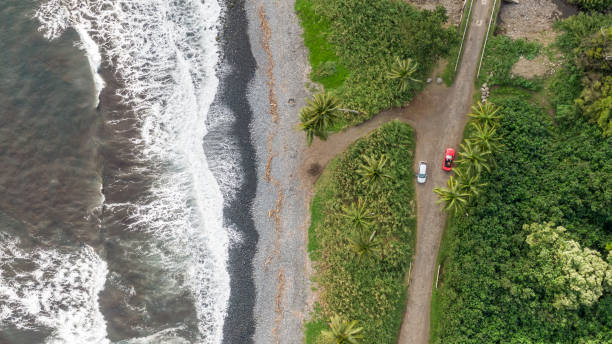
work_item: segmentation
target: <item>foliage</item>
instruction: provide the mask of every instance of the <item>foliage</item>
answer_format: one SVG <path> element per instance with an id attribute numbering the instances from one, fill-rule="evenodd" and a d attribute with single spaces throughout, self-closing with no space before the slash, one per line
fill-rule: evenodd
<path id="1" fill-rule="evenodd" d="M 385 165 L 387 164 L 388 158 L 383 154 L 377 159 L 371 156 L 365 156 L 362 158 L 363 160 L 356 172 L 361 178 L 360 182 L 364 187 L 369 188 L 375 187 L 382 183 L 387 179 L 391 177 L 386 171 Z"/>
<path id="2" fill-rule="evenodd" d="M 412 76 L 417 70 L 418 64 L 411 59 L 407 59 L 403 60 L 397 57 L 395 63 L 391 67 L 387 74 L 390 79 L 396 79 L 399 83 L 399 92 L 405 92 L 409 87 L 412 82 L 419 82 L 421 81 L 412 77 Z"/>
<path id="3" fill-rule="evenodd" d="M 464 191 L 459 182 L 452 176 L 447 180 L 447 187 L 445 188 L 435 187 L 433 191 L 440 197 L 437 203 L 444 203 L 444 209 L 453 213 L 454 214 L 458 214 L 462 212 L 467 204 L 470 194 Z"/>
<path id="4" fill-rule="evenodd" d="M 315 94 L 312 99 L 308 99 L 307 104 L 300 112 L 300 129 L 306 132 L 308 146 L 312 143 L 313 137 L 316 136 L 323 140 L 327 139 L 328 132 L 335 124 L 339 120 L 340 114 L 339 103 L 337 98 L 329 93 L 324 92 Z"/>
<path id="5" fill-rule="evenodd" d="M 309 241 L 318 242 L 317 251 L 310 254 L 316 258 L 314 280 L 319 291 L 319 302 L 321 306 L 316 318 L 330 319 L 334 314 L 341 314 L 344 318 L 357 320 L 363 328 L 363 343 L 390 343 L 395 341 L 401 324 L 401 317 L 404 307 L 405 286 L 403 282 L 414 251 L 414 234 L 416 223 L 414 197 L 414 175 L 412 170 L 414 145 L 413 131 L 408 125 L 393 121 L 386 124 L 369 135 L 355 142 L 345 153 L 330 164 L 317 184 L 315 198 L 318 207 L 312 209 L 312 218 L 318 222 L 309 234 Z M 385 165 L 385 173 L 390 176 L 385 182 L 376 184 L 372 187 L 364 187 L 361 181 L 362 177 L 356 172 L 363 163 L 365 157 L 379 157 L 386 156 L 388 161 Z M 358 233 L 376 242 L 376 258 L 357 260 L 351 241 Z M 351 209 L 364 208 L 368 211 L 355 210 L 368 216 L 362 229 L 356 229 Z"/>
<path id="6" fill-rule="evenodd" d="M 335 315 L 331 318 L 330 325 L 330 330 L 326 330 L 322 332 L 323 336 L 331 340 L 336 344 L 358 344 L 359 340 L 363 338 L 362 331 L 363 333 L 363 328 L 357 327 L 357 321 L 353 320 L 354 321 L 343 320 L 339 315 Z"/>
<path id="7" fill-rule="evenodd" d="M 482 63 L 480 75 L 477 81 L 481 84 L 486 82 L 490 86 L 512 86 L 521 87 L 533 90 L 538 90 L 539 84 L 535 81 L 526 79 L 522 77 L 510 75 L 512 67 L 519 59 L 522 56 L 529 60 L 535 58 L 540 52 L 541 48 L 539 44 L 521 39 L 517 40 L 513 40 L 506 36 L 493 36 L 488 39 L 485 53 L 485 57 Z"/>
<path id="8" fill-rule="evenodd" d="M 612 72 L 612 60 L 608 58 L 612 55 L 612 25 L 605 28 L 600 28 L 591 38 L 584 41 L 578 49 L 578 64 L 586 70 L 608 73 Z"/>
<path id="9" fill-rule="evenodd" d="M 380 243 L 376 236 L 376 230 L 369 234 L 362 231 L 356 231 L 349 239 L 350 244 L 357 258 L 358 262 L 360 262 L 363 260 L 375 260 L 379 257 L 380 249 Z"/>
<path id="10" fill-rule="evenodd" d="M 419 11 L 403 1 L 387 0 L 372 1 L 368 0 L 297 0 L 295 7 L 304 29 L 304 40 L 310 54 L 309 58 L 313 69 L 313 80 L 322 82 L 327 91 L 334 92 L 341 99 L 343 106 L 360 111 L 356 113 L 345 113 L 344 124 L 357 124 L 369 118 L 381 110 L 407 102 L 421 89 L 422 83 L 411 83 L 404 87 L 399 87 L 387 77 L 387 72 L 397 57 L 402 60 L 412 59 L 419 66 L 414 73 L 414 79 L 421 79 L 429 73 L 438 58 L 447 54 L 451 45 L 458 40 L 455 28 L 445 29 L 443 25 L 447 19 L 444 8 L 440 7 L 433 11 Z M 321 67 L 328 61 L 334 61 L 337 67 L 337 73 L 330 75 L 331 68 Z M 321 74 L 323 69 L 329 72 Z"/>
<path id="11" fill-rule="evenodd" d="M 588 10 L 595 10 L 600 11 L 609 10 L 612 6 L 612 0 L 569 0 L 569 2 L 578 6 L 583 9 Z"/>
<path id="12" fill-rule="evenodd" d="M 498 132 L 504 147 L 503 158 L 497 153 L 493 154 L 498 166 L 490 172 L 483 171 L 479 180 L 486 183 L 467 205 L 465 211 L 470 215 L 453 218 L 447 259 L 444 265 L 443 285 L 437 297 L 440 318 L 434 343 L 456 344 L 497 343 L 605 343 L 612 341 L 612 294 L 605 284 L 598 301 L 589 306 L 588 298 L 576 297 L 580 304 L 577 309 L 562 306 L 564 297 L 582 280 L 569 278 L 581 276 L 582 268 L 587 273 L 593 264 L 580 265 L 578 257 L 587 257 L 598 266 L 602 262 L 592 259 L 612 238 L 612 166 L 609 162 L 612 151 L 612 138 L 602 138 L 595 127 L 577 118 L 569 125 L 553 126 L 549 118 L 541 109 L 530 103 L 527 93 L 498 99 L 493 91 L 490 100 L 501 106 Z M 535 236 L 527 237 L 543 227 L 536 225 L 525 231 L 522 225 L 552 221 L 566 228 L 561 242 L 536 244 Z M 582 288 L 598 295 L 600 290 L 592 286 Z M 569 264 L 560 263 L 560 258 L 569 261 L 569 257 L 577 258 Z M 555 245 L 565 249 L 553 251 Z"/>
<path id="13" fill-rule="evenodd" d="M 330 29 L 330 23 L 323 17 L 315 13 L 314 4 L 312 1 L 304 0 L 298 0 L 295 4 L 295 8 L 299 15 L 303 29 L 304 44 L 309 48 L 309 61 L 313 71 L 310 76 L 312 81 L 321 83 L 327 91 L 340 87 L 344 82 L 349 73 L 347 69 L 339 60 L 334 48 L 327 40 L 326 36 Z"/>
<path id="14" fill-rule="evenodd" d="M 467 115 L 474 120 L 476 124 L 488 126 L 490 127 L 494 125 L 500 117 L 498 114 L 499 110 L 500 109 L 490 102 L 486 102 L 485 104 L 478 102 L 476 106 L 472 106 L 472 112 Z"/>
<path id="15" fill-rule="evenodd" d="M 579 98 L 576 99 L 576 103 L 583 112 L 586 118 L 598 124 L 603 131 L 604 136 L 612 136 L 612 76 L 604 76 L 602 80 L 588 81 Z"/>
<path id="16" fill-rule="evenodd" d="M 350 206 L 342 205 L 342 211 L 339 215 L 344 217 L 348 220 L 351 227 L 355 229 L 360 231 L 366 228 L 371 224 L 374 217 L 368 208 L 367 204 L 360 198 L 358 198 L 357 202 L 353 202 Z"/>
<path id="17" fill-rule="evenodd" d="M 589 307 L 596 303 L 603 294 L 604 284 L 612 286 L 612 268 L 601 257 L 600 252 L 587 248 L 582 248 L 579 243 L 566 237 L 566 229 L 560 226 L 554 228 L 552 223 L 538 224 L 524 225 L 523 229 L 528 232 L 526 242 L 529 246 L 530 250 L 527 255 L 527 259 L 524 264 L 529 268 L 524 270 L 530 279 L 534 280 L 534 285 L 542 289 L 544 293 L 553 295 L 553 307 L 557 309 L 577 309 L 582 306 Z"/>

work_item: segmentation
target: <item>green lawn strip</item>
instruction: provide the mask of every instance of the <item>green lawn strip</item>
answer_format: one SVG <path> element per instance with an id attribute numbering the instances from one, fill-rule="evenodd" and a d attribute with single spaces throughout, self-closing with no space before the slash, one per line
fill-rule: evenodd
<path id="1" fill-rule="evenodd" d="M 311 321 L 306 324 L 305 333 L 306 343 L 316 343 L 317 339 L 332 315 L 339 314 L 346 319 L 357 320 L 364 329 L 363 343 L 391 343 L 396 341 L 401 324 L 406 295 L 404 280 L 414 252 L 416 213 L 413 164 L 414 146 L 414 135 L 411 127 L 393 120 L 353 144 L 327 168 L 316 185 L 312 209 L 312 224 L 309 233 L 309 253 L 316 258 L 313 278 L 318 290 L 317 306 Z M 348 239 L 355 231 L 348 219 L 342 216 L 342 206 L 349 206 L 358 200 L 362 198 L 373 218 L 371 225 L 363 231 L 368 232 L 376 230 L 376 237 L 382 244 L 382 254 L 371 260 L 358 261 Z M 362 183 L 362 177 L 356 172 L 365 156 L 379 157 L 382 153 L 389 159 L 384 171 L 391 176 L 385 183 L 371 187 Z"/>
<path id="2" fill-rule="evenodd" d="M 309 51 L 309 61 L 312 68 L 310 76 L 311 80 L 322 84 L 326 90 L 330 91 L 341 86 L 348 75 L 349 74 L 344 65 L 340 63 L 334 49 L 326 39 L 325 35 L 330 29 L 330 23 L 323 17 L 316 15 L 313 2 L 309 0 L 296 0 L 295 7 L 298 14 L 304 31 L 303 36 L 305 45 Z"/>
<path id="3" fill-rule="evenodd" d="M 463 53 L 463 47 L 461 47 L 462 43 L 465 45 L 464 41 L 470 26 L 472 13 L 471 8 L 473 0 L 468 0 L 463 11 L 464 11 L 460 24 L 457 31 L 461 39 L 455 44 L 451 48 L 448 55 L 448 62 L 443 72 L 442 77 L 446 85 L 450 87 L 453 83 L 456 76 L 456 72 L 459 68 L 459 67 Z"/>
<path id="4" fill-rule="evenodd" d="M 310 52 L 310 62 L 313 69 L 312 77 L 314 81 L 320 81 L 326 89 L 339 96 L 343 107 L 359 111 L 358 114 L 347 112 L 341 124 L 346 126 L 361 123 L 382 110 L 409 102 L 424 86 L 424 82 L 413 82 L 406 90 L 400 90 L 399 81 L 387 78 L 387 73 L 396 58 L 405 59 L 410 58 L 419 63 L 419 68 L 413 77 L 422 80 L 430 74 L 434 64 L 439 58 L 447 55 L 451 45 L 459 39 L 455 28 L 443 29 L 443 24 L 447 19 L 445 11 L 442 7 L 434 11 L 419 11 L 405 2 L 392 0 L 296 0 L 296 10 L 304 28 L 305 43 Z M 326 76 L 320 79 L 321 73 Z"/>

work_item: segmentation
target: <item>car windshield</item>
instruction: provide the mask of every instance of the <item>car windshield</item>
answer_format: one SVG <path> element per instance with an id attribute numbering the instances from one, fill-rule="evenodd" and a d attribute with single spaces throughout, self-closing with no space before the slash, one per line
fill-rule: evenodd
<path id="1" fill-rule="evenodd" d="M 418 177 L 421 178 L 425 178 L 426 176 L 426 174 L 422 173 L 423 174 L 418 174 Z"/>

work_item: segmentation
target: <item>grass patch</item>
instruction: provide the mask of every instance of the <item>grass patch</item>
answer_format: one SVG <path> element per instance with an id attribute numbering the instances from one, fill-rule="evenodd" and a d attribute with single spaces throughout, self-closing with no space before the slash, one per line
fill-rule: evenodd
<path id="1" fill-rule="evenodd" d="M 511 75 L 511 70 L 513 66 L 519 59 L 522 56 L 529 60 L 533 59 L 540 53 L 541 45 L 537 43 L 527 41 L 522 39 L 514 40 L 506 36 L 490 36 L 486 48 L 485 54 L 480 73 L 480 75 L 477 79 L 477 84 L 480 85 L 486 82 L 490 86 L 513 86 L 533 90 L 540 90 L 542 85 L 540 81 Z"/>
<path id="2" fill-rule="evenodd" d="M 368 136 L 357 141 L 329 165 L 316 185 L 312 211 L 311 227 L 309 231 L 309 253 L 316 258 L 314 280 L 320 293 L 313 320 L 305 325 L 307 343 L 315 343 L 333 314 L 339 314 L 348 319 L 357 320 L 364 329 L 364 343 L 390 343 L 396 341 L 405 305 L 406 291 L 404 280 L 413 255 L 416 225 L 416 212 L 413 165 L 414 147 L 414 135 L 412 127 L 394 120 L 374 131 Z M 358 260 L 348 239 L 357 232 L 350 220 L 342 215 L 343 207 L 353 205 L 360 198 L 367 207 L 368 214 L 373 217 L 369 225 L 362 231 L 369 233 L 375 230 L 377 239 L 381 245 L 381 253 L 371 260 Z M 384 172 L 390 176 L 384 182 L 371 187 L 363 182 L 357 171 L 365 156 L 379 157 L 384 154 L 388 159 Z"/>
<path id="3" fill-rule="evenodd" d="M 419 68 L 414 76 L 422 81 L 430 73 L 434 64 L 440 57 L 447 56 L 449 49 L 458 39 L 456 28 L 445 29 L 442 25 L 448 20 L 443 6 L 431 11 L 419 11 L 405 2 L 393 0 L 296 0 L 296 10 L 304 29 L 304 41 L 310 53 L 309 59 L 313 70 L 311 79 L 322 83 L 326 90 L 336 94 L 341 100 L 343 107 L 359 111 L 359 114 L 347 113 L 343 125 L 353 125 L 363 122 L 382 110 L 408 102 L 423 88 L 424 82 L 414 82 L 406 90 L 400 91 L 399 81 L 387 78 L 387 72 L 397 57 L 404 59 L 410 58 L 419 63 Z"/>
<path id="4" fill-rule="evenodd" d="M 309 49 L 309 61 L 312 68 L 310 76 L 311 80 L 322 84 L 328 91 L 340 87 L 344 82 L 349 73 L 344 65 L 340 63 L 334 49 L 326 39 L 326 33 L 330 31 L 330 25 L 326 18 L 316 15 L 313 2 L 306 0 L 297 0 L 295 4 L 295 9 L 299 14 L 304 33 L 303 35 L 304 43 Z"/>

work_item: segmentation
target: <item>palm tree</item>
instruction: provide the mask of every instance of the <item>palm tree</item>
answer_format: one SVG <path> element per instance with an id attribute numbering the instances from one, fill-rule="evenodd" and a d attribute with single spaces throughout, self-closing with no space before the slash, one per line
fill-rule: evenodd
<path id="1" fill-rule="evenodd" d="M 335 125 L 340 118 L 339 100 L 333 95 L 325 92 L 315 94 L 312 98 L 307 100 L 308 105 L 303 108 L 300 112 L 300 129 L 305 131 L 307 135 L 307 142 L 309 146 L 312 143 L 313 137 L 316 136 L 323 140 L 327 139 L 329 129 Z"/>
<path id="2" fill-rule="evenodd" d="M 501 150 L 502 146 L 499 142 L 500 141 L 500 137 L 496 135 L 497 127 L 496 125 L 490 126 L 487 124 L 481 124 L 477 122 L 472 122 L 471 125 L 474 130 L 474 132 L 470 135 L 475 145 L 484 151 L 495 152 Z"/>
<path id="3" fill-rule="evenodd" d="M 480 102 L 478 102 L 477 105 L 472 107 L 472 113 L 468 114 L 468 116 L 472 117 L 478 122 L 482 124 L 486 124 L 492 127 L 497 121 L 502 117 L 497 114 L 499 112 L 500 108 L 489 102 L 486 102 L 484 105 Z"/>
<path id="4" fill-rule="evenodd" d="M 462 169 L 457 167 L 454 171 L 458 178 L 457 178 L 460 189 L 468 194 L 470 198 L 479 194 L 481 188 L 487 185 L 487 183 L 479 182 L 479 175 L 470 175 Z"/>
<path id="5" fill-rule="evenodd" d="M 491 154 L 491 151 L 485 151 L 481 150 L 478 146 L 473 146 L 470 140 L 465 139 L 464 144 L 460 145 L 461 149 L 459 153 L 460 159 L 457 160 L 457 164 L 462 168 L 465 168 L 465 172 L 470 175 L 480 174 L 483 169 L 489 171 L 491 170 L 490 165 L 488 159 Z"/>
<path id="6" fill-rule="evenodd" d="M 331 340 L 336 344 L 358 344 L 359 340 L 363 338 L 362 334 L 363 328 L 357 326 L 357 321 L 345 321 L 341 319 L 339 315 L 334 315 L 331 319 L 330 325 L 330 330 L 323 330 L 322 332 L 323 336 Z"/>
<path id="7" fill-rule="evenodd" d="M 433 190 L 439 197 L 438 203 L 445 203 L 444 210 L 452 212 L 456 214 L 463 210 L 469 199 L 469 194 L 462 189 L 457 180 L 455 180 L 453 176 L 450 176 L 447 182 L 447 187 L 443 188 L 437 187 Z"/>
<path id="8" fill-rule="evenodd" d="M 356 202 L 352 203 L 350 206 L 342 205 L 342 211 L 339 215 L 348 219 L 354 229 L 361 230 L 368 226 L 373 218 L 372 214 L 368 212 L 365 202 L 364 203 L 360 197 Z"/>
<path id="9" fill-rule="evenodd" d="M 376 231 L 374 231 L 368 236 L 367 234 L 357 231 L 353 236 L 349 237 L 349 241 L 352 249 L 357 257 L 358 262 L 365 260 L 367 261 L 372 260 L 378 257 L 380 253 L 380 242 L 376 238 Z"/>
<path id="10" fill-rule="evenodd" d="M 371 156 L 367 156 L 363 157 L 364 162 L 360 164 L 360 165 L 356 172 L 362 177 L 362 183 L 370 186 L 368 187 L 373 187 L 381 183 L 386 179 L 391 177 L 389 174 L 385 173 L 384 168 L 388 160 L 388 159 L 383 153 L 378 160 Z"/>
<path id="11" fill-rule="evenodd" d="M 421 81 L 412 77 L 418 68 L 418 63 L 409 58 L 405 60 L 403 60 L 396 56 L 396 60 L 387 73 L 387 76 L 391 79 L 395 79 L 399 80 L 400 84 L 399 92 L 405 92 L 410 84 L 410 82 L 421 82 Z"/>

